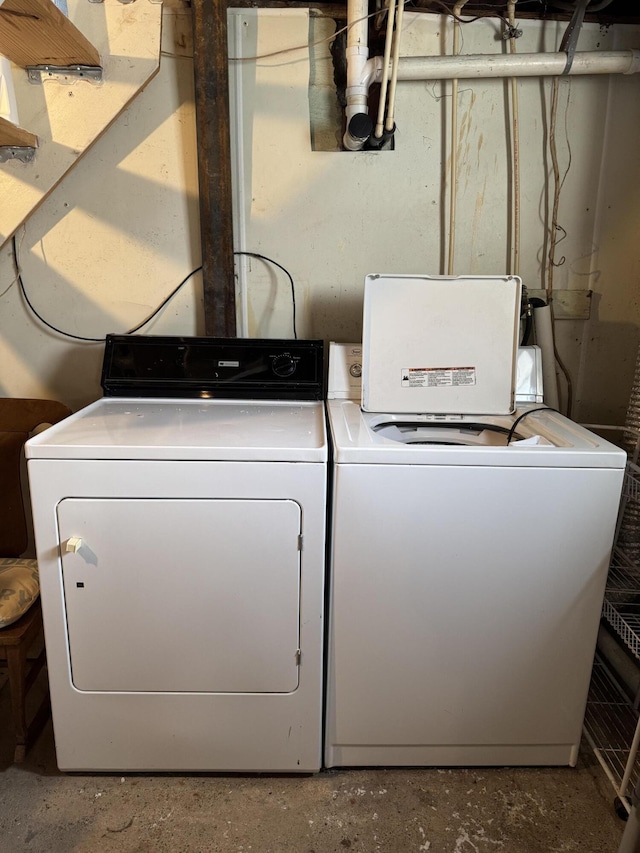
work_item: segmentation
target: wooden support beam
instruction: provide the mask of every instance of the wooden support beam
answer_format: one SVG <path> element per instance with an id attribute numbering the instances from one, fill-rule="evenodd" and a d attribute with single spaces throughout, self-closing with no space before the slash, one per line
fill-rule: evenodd
<path id="1" fill-rule="evenodd" d="M 28 147 L 35 148 L 39 145 L 37 136 L 0 117 L 0 146 L 15 147 Z"/>
<path id="2" fill-rule="evenodd" d="M 100 66 L 100 56 L 96 49 L 64 14 L 49 0 L 5 0 L 0 6 L 0 52 L 18 66 L 50 65 L 61 66 L 79 65 Z"/>
<path id="3" fill-rule="evenodd" d="M 283 6 L 300 7 L 297 0 L 192 0 L 194 39 L 194 64 L 200 207 L 205 333 L 210 336 L 233 337 L 237 335 L 233 249 L 233 210 L 231 156 L 229 131 L 230 125 L 227 32 L 227 6 Z M 346 15 L 346 6 L 318 4 L 311 2 L 311 6 L 326 14 Z"/>
<path id="4" fill-rule="evenodd" d="M 236 337 L 235 285 L 233 255 L 232 204 L 229 89 L 227 38 L 227 0 L 193 0 L 195 94 L 200 204 L 201 239 L 203 274 L 205 334 L 211 336 Z"/>

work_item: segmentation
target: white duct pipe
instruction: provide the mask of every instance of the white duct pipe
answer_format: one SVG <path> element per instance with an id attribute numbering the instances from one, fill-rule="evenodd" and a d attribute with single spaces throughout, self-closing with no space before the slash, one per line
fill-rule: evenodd
<path id="1" fill-rule="evenodd" d="M 347 128 L 343 140 L 345 148 L 349 150 L 359 150 L 366 139 L 353 135 L 349 129 L 351 119 L 358 114 L 367 114 L 368 91 L 371 84 L 374 67 L 372 63 L 368 63 L 368 0 L 348 0 L 347 13 L 348 22 L 346 56 L 347 66 L 346 107 L 346 120 Z M 380 74 L 382 79 L 383 60 L 381 56 L 380 61 Z"/>
<path id="2" fill-rule="evenodd" d="M 483 78 L 561 76 L 567 63 L 566 53 L 554 53 L 532 53 L 446 56 L 402 57 L 399 62 L 398 80 L 427 80 Z M 570 76 L 620 73 L 631 74 L 640 72 L 640 50 L 598 51 L 576 53 L 570 71 Z M 383 57 L 374 57 L 375 73 L 371 82 L 379 82 L 382 77 Z"/>
<path id="3" fill-rule="evenodd" d="M 555 365 L 555 356 L 554 337 L 552 321 L 551 306 L 547 306 L 534 308 L 534 323 L 536 344 L 541 347 L 542 357 L 544 403 L 555 409 L 559 409 L 559 401 L 558 386 Z"/>

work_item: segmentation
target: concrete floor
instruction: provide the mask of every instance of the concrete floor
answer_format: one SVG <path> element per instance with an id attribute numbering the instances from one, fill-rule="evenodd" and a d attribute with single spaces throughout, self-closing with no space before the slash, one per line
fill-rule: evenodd
<path id="1" fill-rule="evenodd" d="M 47 725 L 22 766 L 13 766 L 7 686 L 0 691 L 0 853 L 197 853 L 395 853 L 484 853 L 488 851 L 507 853 L 616 853 L 624 825 L 614 814 L 612 788 L 590 752 L 584 749 L 576 769 L 389 769 L 327 771 L 312 777 L 183 775 L 98 775 L 62 774 L 57 770 L 51 723 Z"/>

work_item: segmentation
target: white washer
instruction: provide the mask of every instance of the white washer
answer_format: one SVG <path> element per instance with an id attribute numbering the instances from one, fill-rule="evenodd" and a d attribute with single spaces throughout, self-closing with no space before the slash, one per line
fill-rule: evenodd
<path id="1" fill-rule="evenodd" d="M 625 461 L 624 452 L 554 411 L 533 411 L 515 426 L 521 440 L 506 446 L 507 433 L 523 412 L 540 406 L 530 387 L 513 415 L 476 416 L 367 414 L 360 407 L 361 348 L 357 345 L 331 345 L 328 413 L 333 449 L 333 486 L 329 580 L 330 598 L 325 765 L 573 765 L 576 761 Z M 472 426 L 480 421 L 490 426 L 488 431 Z"/>
<path id="2" fill-rule="evenodd" d="M 43 607 L 57 757 L 62 770 L 142 771 L 147 770 L 314 772 L 321 766 L 322 668 L 327 445 L 322 390 L 322 342 L 310 342 L 227 342 L 219 353 L 212 339 L 168 339 L 151 359 L 144 339 L 136 351 L 129 337 L 121 377 L 126 393 L 137 394 L 136 372 L 149 378 L 137 398 L 105 397 L 31 440 L 27 449 Z M 309 360 L 319 400 L 207 399 L 234 390 L 233 380 L 221 389 L 203 378 L 226 373 L 238 380 L 237 397 L 250 380 L 255 394 L 302 396 L 304 389 L 287 390 Z M 141 398 L 167 376 L 166 394 L 190 393 L 191 399 Z M 190 380 L 176 365 L 189 364 Z"/>

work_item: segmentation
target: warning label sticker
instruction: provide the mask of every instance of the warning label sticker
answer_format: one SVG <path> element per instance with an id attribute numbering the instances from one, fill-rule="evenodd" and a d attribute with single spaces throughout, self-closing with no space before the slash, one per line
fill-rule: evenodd
<path id="1" fill-rule="evenodd" d="M 476 384 L 476 367 L 443 367 L 441 368 L 403 368 L 401 374 L 401 385 L 406 388 L 468 386 Z"/>

